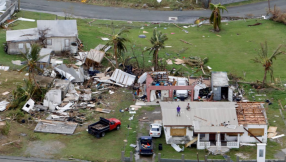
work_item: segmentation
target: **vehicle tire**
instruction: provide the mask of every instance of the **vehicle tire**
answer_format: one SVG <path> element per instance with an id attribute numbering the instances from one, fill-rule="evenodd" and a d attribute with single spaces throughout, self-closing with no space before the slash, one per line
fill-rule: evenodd
<path id="1" fill-rule="evenodd" d="M 105 136 L 105 132 L 103 132 L 102 134 L 101 132 L 101 137 L 104 137 Z"/>
<path id="2" fill-rule="evenodd" d="M 119 130 L 120 129 L 120 125 L 119 124 L 116 128 L 116 130 Z"/>

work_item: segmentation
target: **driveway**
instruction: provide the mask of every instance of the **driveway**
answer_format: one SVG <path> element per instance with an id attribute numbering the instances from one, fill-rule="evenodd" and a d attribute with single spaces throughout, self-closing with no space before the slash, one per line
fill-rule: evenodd
<path id="1" fill-rule="evenodd" d="M 85 4 L 81 3 L 67 2 L 62 2 L 43 0 L 21 0 L 21 8 L 25 10 L 37 11 L 44 12 L 48 12 L 56 14 L 62 16 L 64 15 L 64 10 L 72 11 L 71 15 L 72 14 L 79 17 L 95 18 L 100 19 L 120 20 L 133 21 L 163 22 L 170 22 L 169 19 L 171 17 L 177 17 L 176 23 L 193 23 L 194 19 L 201 17 L 209 17 L 211 12 L 210 10 L 179 11 L 166 11 L 144 10 L 140 10 L 127 8 L 107 7 L 98 6 Z M 268 4 L 266 0 L 265 2 L 256 3 L 243 6 L 233 7 L 228 8 L 229 12 L 225 12 L 222 16 L 235 16 L 242 17 L 248 14 L 253 14 L 254 16 L 258 16 L 265 15 L 265 9 L 268 8 Z M 275 3 L 278 6 L 282 9 L 286 9 L 286 5 L 285 0 L 271 0 L 271 6 L 273 7 Z"/>

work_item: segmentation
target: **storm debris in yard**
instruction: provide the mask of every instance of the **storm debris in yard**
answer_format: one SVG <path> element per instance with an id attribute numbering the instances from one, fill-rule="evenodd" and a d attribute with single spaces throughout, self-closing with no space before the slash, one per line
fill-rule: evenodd
<path id="1" fill-rule="evenodd" d="M 78 124 L 77 123 L 67 122 L 49 121 L 45 120 L 40 120 L 34 130 L 34 132 L 51 133 L 62 134 L 66 134 L 70 135 L 73 134 Z"/>

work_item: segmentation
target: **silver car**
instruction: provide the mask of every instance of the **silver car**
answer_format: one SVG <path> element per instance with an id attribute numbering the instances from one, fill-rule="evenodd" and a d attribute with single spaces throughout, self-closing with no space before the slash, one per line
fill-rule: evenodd
<path id="1" fill-rule="evenodd" d="M 150 127 L 149 136 L 154 137 L 160 137 L 162 133 L 162 125 L 157 123 L 153 123 L 155 124 L 150 124 Z"/>

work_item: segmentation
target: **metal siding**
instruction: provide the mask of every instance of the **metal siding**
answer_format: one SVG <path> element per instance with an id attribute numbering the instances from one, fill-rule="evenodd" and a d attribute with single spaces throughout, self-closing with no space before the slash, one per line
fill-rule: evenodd
<path id="1" fill-rule="evenodd" d="M 221 87 L 213 87 L 213 94 L 214 92 L 213 100 L 217 101 L 221 100 Z"/>

